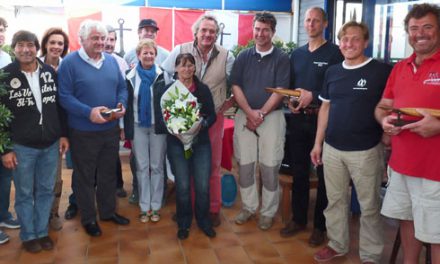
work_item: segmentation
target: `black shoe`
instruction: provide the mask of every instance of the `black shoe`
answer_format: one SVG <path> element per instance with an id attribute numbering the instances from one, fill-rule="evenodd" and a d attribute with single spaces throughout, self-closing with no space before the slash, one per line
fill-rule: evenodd
<path id="1" fill-rule="evenodd" d="M 128 225 L 130 222 L 130 220 L 122 216 L 117 214 L 118 213 L 114 213 L 111 217 L 107 218 L 100 219 L 103 221 L 111 221 L 115 223 L 115 224 L 122 225 Z"/>
<path id="2" fill-rule="evenodd" d="M 295 235 L 301 231 L 305 230 L 306 228 L 306 226 L 297 224 L 293 221 L 290 221 L 285 227 L 280 230 L 280 236 L 283 237 L 290 237 Z"/>
<path id="3" fill-rule="evenodd" d="M 217 227 L 221 224 L 220 215 L 219 213 L 209 213 L 209 217 L 211 221 L 213 227 Z"/>
<path id="4" fill-rule="evenodd" d="M 51 250 L 55 247 L 54 246 L 53 240 L 48 236 L 46 236 L 38 239 L 40 244 L 42 248 L 42 249 L 47 250 Z"/>
<path id="5" fill-rule="evenodd" d="M 214 238 L 216 236 L 216 232 L 215 231 L 211 226 L 210 228 L 202 229 L 202 230 L 206 236 L 211 237 L 209 238 Z"/>
<path id="6" fill-rule="evenodd" d="M 69 205 L 66 211 L 64 216 L 66 220 L 68 220 L 72 219 L 76 216 L 78 212 L 78 208 L 76 204 L 69 204 Z"/>
<path id="7" fill-rule="evenodd" d="M 116 196 L 120 198 L 124 198 L 127 197 L 127 192 L 122 188 L 117 188 L 116 191 Z"/>
<path id="8" fill-rule="evenodd" d="M 189 229 L 179 229 L 177 233 L 177 236 L 179 240 L 184 240 L 188 238 L 189 234 Z"/>
<path id="9" fill-rule="evenodd" d="M 89 223 L 85 225 L 84 226 L 85 230 L 89 236 L 96 237 L 101 236 L 102 233 L 100 228 L 97 222 L 95 221 Z"/>
<path id="10" fill-rule="evenodd" d="M 311 236 L 310 235 L 309 241 L 309 245 L 313 247 L 315 247 L 319 246 L 325 242 L 326 236 L 326 232 L 318 229 L 314 229 Z"/>
<path id="11" fill-rule="evenodd" d="M 42 249 L 42 248 L 39 242 L 38 243 L 38 239 L 32 239 L 34 240 L 23 241 L 22 243 L 23 247 L 27 252 L 32 253 L 37 253 L 41 251 Z"/>

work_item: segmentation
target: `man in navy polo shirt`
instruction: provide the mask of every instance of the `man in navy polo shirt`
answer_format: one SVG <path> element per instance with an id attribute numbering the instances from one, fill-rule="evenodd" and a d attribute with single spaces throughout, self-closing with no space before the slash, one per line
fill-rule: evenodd
<path id="1" fill-rule="evenodd" d="M 290 155 L 291 153 L 290 169 L 295 178 L 292 188 L 292 208 L 293 218 L 280 232 L 281 237 L 291 237 L 300 231 L 305 230 L 307 225 L 310 182 L 309 178 L 311 165 L 310 158 L 310 152 L 314 144 L 317 122 L 317 109 L 310 109 L 311 103 L 318 107 L 320 103 L 318 96 L 321 90 L 325 72 L 329 66 L 342 62 L 343 57 L 339 50 L 338 46 L 326 40 L 322 34 L 327 25 L 327 15 L 321 7 L 313 7 L 306 11 L 304 22 L 304 27 L 310 39 L 307 44 L 294 50 L 290 58 L 291 70 L 291 88 L 301 91 L 301 95 L 298 99 L 298 104 L 295 108 L 290 102 L 289 107 L 293 114 L 287 119 L 288 137 L 287 142 Z M 325 218 L 323 212 L 327 204 L 327 200 L 322 166 L 318 166 L 316 171 L 318 178 L 318 185 L 314 218 L 314 228 L 309 240 L 310 246 L 317 246 L 323 243 L 325 239 Z"/>
<path id="2" fill-rule="evenodd" d="M 236 114 L 234 136 L 234 153 L 239 165 L 239 183 L 242 202 L 242 209 L 235 219 L 235 224 L 243 224 L 253 217 L 259 205 L 259 195 L 257 189 L 255 177 L 255 168 L 259 162 L 262 187 L 262 202 L 258 225 L 261 230 L 268 230 L 273 225 L 273 217 L 278 209 L 279 201 L 278 171 L 280 167 L 284 152 L 285 121 L 283 111 L 279 108 L 283 97 L 278 94 L 270 94 L 265 91 L 266 87 L 288 88 L 290 78 L 290 68 L 288 55 L 272 45 L 272 39 L 275 33 L 276 19 L 271 13 L 264 12 L 255 14 L 253 25 L 253 31 L 255 46 L 240 52 L 235 62 L 231 73 L 232 91 L 240 108 Z"/>
<path id="3" fill-rule="evenodd" d="M 369 34 L 367 26 L 361 23 L 352 21 L 343 25 L 338 34 L 340 42 L 340 49 L 345 58 L 342 64 L 333 65 L 326 71 L 323 88 L 319 97 L 322 101 L 319 113 L 315 144 L 310 155 L 315 166 L 324 164 L 325 183 L 328 201 L 328 205 L 324 212 L 326 219 L 327 234 L 329 239 L 328 245 L 314 255 L 315 260 L 322 262 L 349 253 L 349 227 L 348 220 L 349 209 L 348 196 L 350 179 L 356 188 L 361 208 L 359 243 L 359 252 L 362 263 L 380 263 L 383 246 L 383 238 L 382 223 L 380 215 L 380 186 L 384 169 L 383 158 L 383 150 L 381 142 L 382 130 L 374 116 L 374 109 L 380 99 L 389 74 L 392 67 L 364 55 L 364 50 L 368 47 Z"/>

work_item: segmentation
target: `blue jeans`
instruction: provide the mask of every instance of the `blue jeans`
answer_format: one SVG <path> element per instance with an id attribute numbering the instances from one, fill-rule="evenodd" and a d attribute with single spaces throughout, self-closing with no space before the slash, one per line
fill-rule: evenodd
<path id="1" fill-rule="evenodd" d="M 189 229 L 191 225 L 193 212 L 191 200 L 191 181 L 194 181 L 195 197 L 195 215 L 198 226 L 202 229 L 206 229 L 213 226 L 209 218 L 209 209 L 210 205 L 209 190 L 209 181 L 211 169 L 211 147 L 209 142 L 200 144 L 196 143 L 192 146 L 193 151 L 192 155 L 189 159 L 185 159 L 183 146 L 179 140 L 174 136 L 168 135 L 167 142 L 167 152 L 171 167 L 172 172 L 175 176 L 176 190 L 176 203 L 177 223 L 179 229 Z"/>
<path id="2" fill-rule="evenodd" d="M 12 145 L 17 158 L 18 164 L 16 169 L 12 171 L 16 191 L 15 200 L 15 208 L 18 219 L 21 225 L 20 238 L 22 241 L 26 241 L 47 236 L 48 234 L 48 222 L 54 196 L 53 192 L 56 176 L 57 167 L 59 156 L 59 143 L 58 141 L 48 147 L 43 149 L 32 148 L 16 144 Z"/>
<path id="3" fill-rule="evenodd" d="M 11 218 L 12 216 L 10 212 L 7 210 L 9 210 L 10 200 L 10 194 L 12 175 L 12 171 L 8 169 L 5 168 L 1 162 L 0 163 L 0 222 L 4 221 Z"/>

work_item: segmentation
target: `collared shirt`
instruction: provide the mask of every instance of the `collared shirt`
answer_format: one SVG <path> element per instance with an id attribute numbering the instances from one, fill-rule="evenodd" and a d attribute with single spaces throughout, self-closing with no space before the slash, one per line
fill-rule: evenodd
<path id="1" fill-rule="evenodd" d="M 383 96 L 383 98 L 393 100 L 393 108 L 423 108 L 440 109 L 440 67 L 440 48 L 436 53 L 422 61 L 415 71 L 414 64 L 416 57 L 415 53 L 408 58 L 401 61 L 395 65 L 387 83 Z M 407 129 L 401 131 L 399 134 L 391 137 L 392 152 L 390 157 L 389 166 L 395 171 L 408 176 L 419 177 L 439 182 L 440 180 L 440 157 L 437 152 L 440 148 L 440 135 L 437 135 L 425 138 Z M 407 120 L 413 119 L 420 120 L 420 118 L 406 116 L 402 117 Z"/>
<path id="2" fill-rule="evenodd" d="M 172 75 L 174 74 L 175 70 L 175 61 L 177 57 L 181 52 L 181 45 L 177 45 L 171 52 L 168 57 L 160 66 L 167 72 Z M 225 69 L 226 75 L 228 78 L 230 75 L 230 73 L 232 69 L 235 59 L 232 53 L 228 52 Z M 207 62 L 203 62 L 202 68 L 201 71 L 201 77 L 203 77 L 206 71 L 208 64 Z M 208 58 L 210 58 L 211 57 L 214 46 L 213 46 L 209 52 L 208 54 Z M 200 52 L 197 46 L 197 50 L 200 54 Z"/>
<path id="3" fill-rule="evenodd" d="M 96 61 L 89 57 L 87 53 L 85 51 L 83 47 L 82 46 L 78 52 L 79 56 L 86 62 L 92 66 L 98 69 L 100 69 L 102 65 L 104 60 L 105 60 L 105 57 L 102 51 L 101 56 L 101 58 L 97 61 Z"/>
<path id="4" fill-rule="evenodd" d="M 125 60 L 121 57 L 115 53 L 111 53 L 111 55 L 115 58 L 117 62 L 121 73 L 124 78 L 125 78 L 125 74 L 126 72 L 129 68 Z"/>
<path id="5" fill-rule="evenodd" d="M 42 99 L 39 78 L 40 67 L 39 64 L 34 72 L 28 72 L 22 71 L 22 72 L 25 76 L 28 82 L 33 95 L 36 103 L 36 105 L 40 113 L 42 113 Z M 38 123 L 42 124 L 42 116 L 40 118 L 40 122 Z"/>
<path id="6" fill-rule="evenodd" d="M 207 61 L 203 60 L 202 63 L 201 76 L 204 76 L 206 69 L 208 65 L 209 59 L 211 56 L 213 49 L 214 48 L 211 48 L 207 55 L 208 60 Z M 197 49 L 200 53 L 200 50 L 198 48 Z"/>
<path id="7" fill-rule="evenodd" d="M 290 81 L 290 63 L 288 55 L 280 49 L 275 47 L 270 54 L 267 54 L 263 57 L 257 52 L 255 46 L 244 50 L 237 56 L 231 74 L 231 81 L 232 85 L 237 85 L 242 91 L 249 105 L 253 109 L 259 109 L 263 107 L 272 94 L 265 92 L 265 87 L 277 87 L 288 88 Z"/>
<path id="8" fill-rule="evenodd" d="M 49 64 L 45 62 L 45 57 L 47 56 L 41 56 L 40 59 L 42 62 L 48 65 L 49 65 L 55 69 L 55 71 L 57 71 L 62 62 L 62 57 L 59 57 L 58 65 L 56 66 Z"/>
<path id="9" fill-rule="evenodd" d="M 226 63 L 226 70 L 225 68 L 226 76 L 228 77 L 230 76 L 230 72 L 231 72 L 233 64 L 235 60 L 235 59 L 232 53 L 230 52 L 228 52 Z M 206 70 L 208 65 L 209 59 L 208 60 L 207 62 L 203 61 L 203 63 L 201 71 L 201 76 L 204 76 Z M 208 56 L 206 57 L 211 58 L 212 52 L 214 48 L 214 46 L 213 46 L 208 53 Z"/>
<path id="10" fill-rule="evenodd" d="M 272 44 L 272 47 L 267 51 L 263 51 L 265 52 L 259 51 L 256 47 L 256 53 L 260 54 L 261 58 L 262 58 L 267 55 L 271 54 L 273 51 L 274 47 Z"/>

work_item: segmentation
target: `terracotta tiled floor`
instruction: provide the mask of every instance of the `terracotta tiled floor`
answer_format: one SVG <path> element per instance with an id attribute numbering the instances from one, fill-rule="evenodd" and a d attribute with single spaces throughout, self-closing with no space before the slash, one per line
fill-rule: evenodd
<path id="1" fill-rule="evenodd" d="M 171 217 L 175 209 L 174 197 L 172 195 L 165 208 L 161 210 L 162 218 L 159 223 L 140 223 L 137 218 L 139 212 L 137 206 L 130 205 L 127 198 L 118 199 L 118 212 L 131 219 L 130 225 L 122 227 L 106 222 L 99 222 L 104 234 L 99 238 L 91 238 L 84 232 L 78 216 L 72 220 L 63 220 L 63 230 L 49 233 L 55 242 L 55 247 L 53 251 L 31 254 L 22 250 L 17 230 L 5 230 L 11 237 L 10 242 L 0 246 L 0 263 L 101 263 L 193 263 L 214 264 L 223 263 L 227 264 L 238 263 L 314 263 L 313 254 L 319 249 L 309 247 L 307 241 L 311 231 L 310 223 L 308 230 L 290 238 L 280 238 L 279 231 L 282 227 L 281 218 L 278 213 L 273 227 L 268 231 L 259 231 L 255 220 L 240 226 L 236 225 L 233 220 L 240 208 L 240 202 L 236 203 L 232 208 L 223 208 L 221 213 L 222 223 L 217 229 L 217 237 L 212 239 L 207 238 L 193 223 L 189 238 L 184 241 L 179 241 L 176 237 L 177 228 Z M 351 221 L 351 229 L 352 247 L 349 254 L 330 263 L 359 263 L 358 250 L 358 235 L 359 221 L 354 217 Z M 385 227 L 386 244 L 382 262 L 387 264 L 396 232 L 396 228 L 386 222 Z M 62 217 L 67 206 L 67 197 L 71 193 L 70 184 L 71 170 L 63 169 L 64 186 L 60 211 Z M 125 182 L 125 188 L 131 193 L 131 177 L 126 156 L 123 156 L 123 170 Z M 313 203 L 315 193 L 312 191 L 311 199 Z"/>

